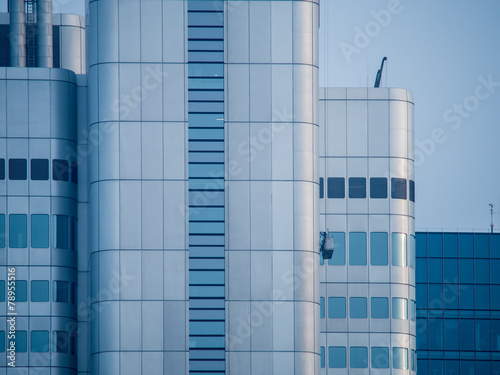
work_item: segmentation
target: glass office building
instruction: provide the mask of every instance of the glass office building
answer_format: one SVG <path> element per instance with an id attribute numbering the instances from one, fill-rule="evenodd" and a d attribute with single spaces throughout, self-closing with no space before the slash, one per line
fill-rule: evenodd
<path id="1" fill-rule="evenodd" d="M 454 232 L 416 232 L 417 339 L 418 375 L 433 374 L 465 375 L 500 374 L 500 234 Z"/>

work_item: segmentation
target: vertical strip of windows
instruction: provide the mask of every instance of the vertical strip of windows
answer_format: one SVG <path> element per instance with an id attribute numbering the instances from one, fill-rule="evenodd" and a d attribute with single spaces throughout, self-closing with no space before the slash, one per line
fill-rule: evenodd
<path id="1" fill-rule="evenodd" d="M 206 1 L 188 0 L 188 87 L 189 141 L 189 313 L 189 362 L 190 374 L 225 374 L 225 242 L 224 137 L 224 16 L 222 0 Z"/>

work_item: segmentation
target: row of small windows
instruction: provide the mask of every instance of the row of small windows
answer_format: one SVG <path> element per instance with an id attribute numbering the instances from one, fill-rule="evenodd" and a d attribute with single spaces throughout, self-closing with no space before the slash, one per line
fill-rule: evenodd
<path id="1" fill-rule="evenodd" d="M 30 333 L 30 352 L 46 353 L 49 352 L 52 346 L 52 353 L 65 353 L 76 354 L 76 335 L 63 331 L 52 331 L 52 344 L 49 339 L 50 331 L 46 330 L 32 330 Z M 28 351 L 28 332 L 24 330 L 16 330 L 13 340 L 15 343 L 15 352 L 23 353 Z M 0 352 L 5 352 L 6 348 L 6 335 L 5 331 L 0 331 Z"/>
<path id="2" fill-rule="evenodd" d="M 406 200 L 408 195 L 410 201 L 415 202 L 415 185 L 413 180 L 409 180 L 409 193 L 407 196 L 407 180 L 402 178 L 391 178 L 391 198 Z M 348 190 L 349 198 L 354 199 L 363 199 L 367 197 L 366 188 L 366 178 L 362 177 L 351 177 L 347 180 L 349 185 Z M 370 198 L 375 199 L 384 199 L 388 198 L 388 179 L 384 177 L 374 177 L 370 179 Z M 345 199 L 345 177 L 332 177 L 327 179 L 327 198 Z M 324 178 L 320 178 L 319 184 L 320 190 L 320 199 L 324 197 Z"/>
<path id="3" fill-rule="evenodd" d="M 328 361 L 328 368 L 347 368 L 347 351 L 345 346 L 328 346 L 328 360 L 327 362 L 325 347 L 321 346 L 321 368 L 325 368 Z M 392 368 L 397 369 L 409 370 L 416 371 L 416 350 L 410 350 L 410 361 L 408 361 L 408 349 L 401 347 L 392 347 Z M 351 346 L 349 349 L 349 368 L 368 368 L 368 348 L 363 346 Z M 371 347 L 371 368 L 377 368 L 386 369 L 390 367 L 389 347 L 374 347 Z"/>
<path id="4" fill-rule="evenodd" d="M 474 259 L 462 258 L 458 259 L 426 258 L 417 258 L 416 279 L 417 283 L 446 284 L 454 283 L 467 284 L 500 284 L 500 273 L 496 271 L 500 270 L 500 259 Z"/>
<path id="5" fill-rule="evenodd" d="M 5 248 L 7 242 L 10 248 L 27 248 L 28 244 L 28 215 L 24 214 L 12 214 L 8 215 L 8 242 L 6 239 L 6 218 L 4 214 L 0 214 L 0 248 Z M 77 238 L 77 218 L 65 215 L 52 215 L 52 246 L 56 248 L 76 250 Z M 50 222 L 49 215 L 45 214 L 31 214 L 31 248 L 48 248 L 50 241 Z"/>
<path id="6" fill-rule="evenodd" d="M 62 159 L 52 159 L 52 179 L 55 181 L 70 181 L 73 183 L 77 184 L 78 180 L 77 171 L 77 163 Z M 9 180 L 28 180 L 28 163 L 27 159 L 13 158 L 8 160 L 8 176 Z M 49 180 L 49 159 L 30 159 L 30 176 L 31 180 Z M 0 180 L 5 180 L 6 176 L 6 166 L 5 159 L 1 158 L 0 161 Z"/>
<path id="7" fill-rule="evenodd" d="M 346 297 L 328 297 L 328 306 L 325 305 L 325 298 L 320 296 L 320 317 L 325 318 L 327 309 L 328 311 L 328 318 L 337 319 L 346 319 Z M 371 302 L 370 315 L 372 319 L 389 319 L 389 299 L 386 297 L 371 297 Z M 368 315 L 367 312 L 367 297 L 349 297 L 349 317 L 353 319 L 366 319 Z M 408 320 L 408 300 L 405 298 L 394 297 L 392 300 L 392 319 Z M 411 321 L 416 321 L 416 300 L 410 300 L 410 306 L 409 313 Z"/>
<path id="8" fill-rule="evenodd" d="M 77 298 L 77 283 L 70 283 L 66 281 L 55 280 L 53 281 L 52 298 L 53 302 L 69 303 L 76 304 Z M 47 280 L 31 280 L 30 297 L 30 302 L 49 302 L 50 298 L 49 294 L 50 292 L 50 282 Z M 17 280 L 13 283 L 15 294 L 15 302 L 28 302 L 28 282 L 25 280 Z M 5 281 L 0 279 L 0 302 L 5 302 Z"/>
<path id="9" fill-rule="evenodd" d="M 409 258 L 409 267 L 415 268 L 415 236 L 410 235 L 409 248 L 409 254 L 407 254 L 407 233 L 392 232 L 391 235 L 392 265 L 407 267 Z M 389 250 L 388 233 L 384 232 L 370 232 L 370 265 L 375 266 L 387 266 Z M 349 232 L 349 265 L 367 265 L 367 232 Z M 345 265 L 345 232 L 328 232 L 329 237 L 333 238 L 334 246 L 335 250 L 331 259 L 327 260 L 329 265 Z M 325 261 L 321 258 L 321 265 Z"/>

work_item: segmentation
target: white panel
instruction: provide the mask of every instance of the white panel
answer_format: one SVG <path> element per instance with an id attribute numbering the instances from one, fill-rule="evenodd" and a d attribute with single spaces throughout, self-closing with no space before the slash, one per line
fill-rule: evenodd
<path id="1" fill-rule="evenodd" d="M 388 113 L 389 109 L 389 102 L 385 101 L 368 101 L 368 113 L 369 117 L 368 122 L 368 138 L 369 156 L 388 156 L 389 150 L 389 117 Z"/>
<path id="2" fill-rule="evenodd" d="M 141 125 L 138 123 L 123 123 L 120 127 L 119 133 L 120 137 L 120 179 L 141 179 L 141 174 L 142 157 L 141 152 Z"/>
<path id="3" fill-rule="evenodd" d="M 271 1 L 271 38 L 272 48 L 271 50 L 273 63 L 292 63 L 292 3 L 287 2 Z"/>
<path id="4" fill-rule="evenodd" d="M 165 251 L 163 261 L 163 291 L 165 300 L 186 300 L 186 295 L 187 282 L 186 277 L 186 251 Z"/>
<path id="5" fill-rule="evenodd" d="M 249 2 L 233 1 L 227 1 L 227 11 L 226 35 L 227 45 L 226 49 L 227 53 L 227 63 L 247 63 L 249 59 Z"/>
<path id="6" fill-rule="evenodd" d="M 250 327 L 250 302 L 235 302 L 231 301 L 227 305 L 227 325 L 226 329 L 230 334 L 227 338 L 227 342 L 226 346 L 227 350 L 250 350 L 250 338 L 251 334 Z"/>
<path id="7" fill-rule="evenodd" d="M 161 300 L 163 297 L 163 269 L 164 271 L 163 262 L 163 251 L 141 251 L 142 259 L 142 300 Z"/>
<path id="8" fill-rule="evenodd" d="M 187 323 L 186 325 L 188 303 L 185 301 L 164 301 L 164 350 L 187 350 Z"/>
<path id="9" fill-rule="evenodd" d="M 186 153 L 186 143 L 187 143 L 185 131 L 186 126 L 185 123 L 164 123 L 163 134 L 163 166 L 164 170 L 163 173 L 165 179 L 185 179 L 186 167 L 185 159 Z"/>
<path id="10" fill-rule="evenodd" d="M 97 58 L 99 62 L 114 62 L 118 61 L 118 44 L 119 46 L 118 33 L 118 0 L 112 0 L 108 1 L 101 1 L 97 2 L 98 10 L 98 17 L 94 18 L 97 22 L 97 28 L 98 34 L 96 37 L 96 43 L 98 47 Z"/>
<path id="11" fill-rule="evenodd" d="M 154 0 L 141 0 L 141 7 L 140 11 L 141 23 L 141 61 L 146 62 L 156 62 L 162 60 L 162 49 L 157 47 L 162 45 L 162 2 Z"/>
<path id="12" fill-rule="evenodd" d="M 253 351 L 267 351 L 271 355 L 272 346 L 273 332 L 272 328 L 273 322 L 273 301 L 255 301 L 251 303 L 251 330 L 252 328 L 251 347 Z M 259 371 L 258 373 L 262 374 L 264 373 Z"/>
<path id="13" fill-rule="evenodd" d="M 298 181 L 293 184 L 294 205 L 293 220 L 294 230 L 294 249 L 312 251 L 316 239 L 314 231 L 314 212 L 315 204 L 313 191 L 317 188 L 317 185 L 307 182 Z"/>
<path id="14" fill-rule="evenodd" d="M 30 137 L 50 137 L 50 117 L 50 105 L 47 105 L 47 101 L 50 101 L 49 94 L 50 96 L 50 82 L 46 81 L 36 81 L 34 80 L 29 82 L 29 101 L 18 103 L 18 105 L 23 105 L 29 103 L 29 111 L 31 115 L 29 117 L 29 133 Z M 16 116 L 24 116 L 28 113 L 20 113 Z M 9 105 L 11 100 L 15 100 L 16 99 L 9 96 Z M 22 123 L 20 123 L 15 126 L 22 128 Z M 9 121 L 11 117 L 9 112 Z"/>
<path id="15" fill-rule="evenodd" d="M 272 261 L 273 269 L 273 291 L 275 299 L 288 300 L 293 300 L 294 283 L 293 258 L 293 251 L 281 251 L 279 252 L 273 252 L 273 263 Z"/>
<path id="16" fill-rule="evenodd" d="M 272 207 L 271 182 L 261 181 L 251 182 L 251 231 L 251 248 L 254 250 L 263 250 L 272 248 Z"/>
<path id="17" fill-rule="evenodd" d="M 110 180 L 119 178 L 120 166 L 119 168 L 120 155 L 119 148 L 120 150 L 119 123 L 100 123 L 98 127 L 101 140 L 99 144 L 99 180 Z"/>
<path id="18" fill-rule="evenodd" d="M 228 282 L 229 300 L 246 300 L 250 299 L 250 288 L 251 284 L 250 271 L 250 252 L 246 251 L 230 251 L 228 255 L 228 266 L 227 270 L 228 276 Z"/>
<path id="19" fill-rule="evenodd" d="M 233 250 L 238 249 L 250 249 L 250 206 L 249 201 L 250 195 L 248 182 L 233 182 L 228 183 L 228 214 L 227 218 L 228 222 L 227 230 L 228 236 L 228 247 Z"/>
<path id="20" fill-rule="evenodd" d="M 269 37 L 271 34 L 271 2 L 249 1 L 250 10 L 249 8 L 250 15 L 249 20 L 250 32 L 250 63 L 269 63 L 271 60 L 271 41 Z"/>
<path id="21" fill-rule="evenodd" d="M 163 131 L 161 123 L 142 123 L 142 179 L 163 179 L 163 167 L 162 163 L 163 159 Z"/>
<path id="22" fill-rule="evenodd" d="M 120 84 L 120 99 L 119 104 L 114 104 L 114 109 L 112 110 L 119 112 L 120 119 L 124 121 L 137 121 L 141 119 L 141 109 L 140 105 L 141 99 L 141 72 L 139 64 L 119 64 Z"/>
<path id="23" fill-rule="evenodd" d="M 120 271 L 122 275 L 120 282 L 120 299 L 141 300 L 142 271 L 141 273 L 141 256 L 140 251 L 120 251 L 120 265 L 121 269 Z M 116 279 L 116 273 L 114 273 L 115 277 Z"/>
<path id="24" fill-rule="evenodd" d="M 389 108 L 390 114 L 390 155 L 393 157 L 400 157 L 407 158 L 407 142 L 408 128 L 407 123 L 408 119 L 407 108 L 407 103 L 399 101 L 392 101 Z"/>
<path id="25" fill-rule="evenodd" d="M 99 121 L 107 121 L 118 120 L 119 115 L 123 120 L 124 117 L 122 112 L 126 111 L 127 103 L 124 104 L 119 101 L 117 95 L 119 92 L 119 66 L 116 64 L 104 64 L 99 65 L 98 80 L 99 100 L 98 104 L 99 114 Z M 128 95 L 132 94 L 133 99 L 133 92 L 127 92 Z"/>
<path id="26" fill-rule="evenodd" d="M 271 66 L 267 64 L 260 64 L 256 65 L 250 65 L 250 121 L 269 121 L 271 114 Z"/>
<path id="27" fill-rule="evenodd" d="M 271 162 L 270 164 L 272 148 L 271 146 L 272 138 L 272 129 L 271 124 L 263 123 L 250 124 L 250 139 L 254 141 L 251 146 L 253 151 L 250 157 L 250 175 L 252 180 L 267 180 L 271 179 Z"/>
<path id="28" fill-rule="evenodd" d="M 7 135 L 10 137 L 28 137 L 28 82 L 23 80 L 7 80 Z M 53 90 L 50 92 L 55 94 L 54 97 L 57 97 L 57 91 Z"/>
<path id="29" fill-rule="evenodd" d="M 141 303 L 138 301 L 122 301 L 120 304 L 120 350 L 141 350 L 141 320 L 138 318 L 141 317 Z"/>
<path id="30" fill-rule="evenodd" d="M 189 211 L 185 200 L 186 198 L 186 183 L 183 181 L 166 181 L 164 184 L 164 238 L 164 249 L 182 249 L 186 248 L 186 221 L 189 216 Z"/>
<path id="31" fill-rule="evenodd" d="M 272 204 L 273 214 L 273 249 L 278 250 L 288 250 L 293 249 L 293 206 L 289 203 L 293 201 L 293 183 L 289 182 L 273 182 L 272 191 L 273 200 Z"/>
<path id="32" fill-rule="evenodd" d="M 272 159 L 272 178 L 275 180 L 289 180 L 293 179 L 293 125 L 284 123 L 280 124 L 274 123 L 273 126 Z"/>
<path id="33" fill-rule="evenodd" d="M 119 249 L 119 186 L 118 182 L 107 181 L 99 183 L 99 200 L 98 204 L 99 212 L 99 249 L 105 250 L 112 249 Z"/>
<path id="34" fill-rule="evenodd" d="M 273 327 L 273 351 L 293 351 L 295 347 L 294 336 L 294 302 L 288 302 L 281 301 L 277 302 L 274 302 Z"/>
<path id="35" fill-rule="evenodd" d="M 279 122 L 289 122 L 293 121 L 292 95 L 293 91 L 292 69 L 292 65 L 272 65 L 272 120 Z M 272 2 L 273 6 L 278 2 Z M 288 5 L 285 3 L 278 3 L 281 4 Z"/>
<path id="36" fill-rule="evenodd" d="M 99 311 L 99 351 L 114 351 L 119 349 L 119 339 L 120 335 L 119 318 L 119 302 L 115 301 L 111 302 L 100 302 L 97 307 Z"/>
<path id="37" fill-rule="evenodd" d="M 140 19 L 138 16 L 140 13 L 140 2 L 132 0 L 121 0 L 119 8 L 119 47 L 120 61 L 125 62 L 135 62 L 140 61 L 140 53 L 141 49 L 140 42 Z"/>
<path id="38" fill-rule="evenodd" d="M 313 147 L 314 143 L 313 130 L 314 126 L 308 124 L 296 123 L 294 126 L 294 179 L 306 181 L 314 181 L 314 160 L 317 156 Z"/>
<path id="39" fill-rule="evenodd" d="M 304 2 L 300 1 L 293 3 L 293 59 L 294 63 L 313 64 L 313 49 L 314 47 L 311 42 L 313 38 L 313 14 L 312 9 L 315 5 L 310 2 Z"/>
<path id="40" fill-rule="evenodd" d="M 226 127 L 227 137 L 227 165 L 231 166 L 230 170 L 232 171 L 228 176 L 230 180 L 238 180 L 242 179 L 245 180 L 249 179 L 250 160 L 255 157 L 257 151 L 254 145 L 250 144 L 249 133 L 249 124 L 244 124 L 234 123 Z"/>
<path id="41" fill-rule="evenodd" d="M 184 62 L 186 34 L 185 32 L 179 32 L 179 30 L 185 30 L 185 20 L 186 14 L 185 10 L 186 2 L 182 1 L 163 1 L 163 62 Z"/>
<path id="42" fill-rule="evenodd" d="M 120 242 L 121 248 L 128 249 L 140 249 L 141 247 L 141 195 L 141 181 L 120 181 Z"/>
<path id="43" fill-rule="evenodd" d="M 161 203 L 163 200 L 163 183 L 160 181 L 143 181 L 142 184 L 142 241 L 143 248 L 158 249 L 163 248 L 163 207 Z"/>
<path id="44" fill-rule="evenodd" d="M 186 86 L 185 81 L 186 80 L 185 67 L 183 64 L 165 64 L 160 71 L 155 71 L 152 75 L 153 79 L 159 82 L 163 82 L 163 115 L 164 121 L 185 121 Z"/>
<path id="45" fill-rule="evenodd" d="M 261 251 L 257 252 L 252 252 L 250 265 L 251 273 L 251 300 L 268 300 L 272 298 L 272 257 L 270 251 Z"/>
<path id="46" fill-rule="evenodd" d="M 347 101 L 347 156 L 367 156 L 367 101 Z"/>
<path id="47" fill-rule="evenodd" d="M 142 99 L 141 103 L 142 107 L 142 121 L 162 121 L 163 111 L 162 105 L 163 101 L 162 96 L 163 92 L 161 82 L 156 75 L 156 72 L 161 72 L 164 66 L 159 64 L 154 65 L 150 64 L 141 64 L 142 90 Z"/>
<path id="48" fill-rule="evenodd" d="M 142 350 L 163 350 L 163 301 L 142 301 L 142 327 L 143 341 Z"/>
<path id="49" fill-rule="evenodd" d="M 313 67 L 308 65 L 294 65 L 293 70 L 294 78 L 293 82 L 294 86 L 293 88 L 294 102 L 294 120 L 300 122 L 305 122 L 312 123 L 313 121 L 313 78 Z M 297 1 L 294 6 L 298 3 Z"/>
<path id="50" fill-rule="evenodd" d="M 249 102 L 250 98 L 249 89 L 249 84 L 250 74 L 248 65 L 227 65 L 226 80 L 227 86 L 226 103 L 227 101 L 226 121 L 249 121 Z M 246 5 L 242 5 L 241 7 L 246 7 Z"/>

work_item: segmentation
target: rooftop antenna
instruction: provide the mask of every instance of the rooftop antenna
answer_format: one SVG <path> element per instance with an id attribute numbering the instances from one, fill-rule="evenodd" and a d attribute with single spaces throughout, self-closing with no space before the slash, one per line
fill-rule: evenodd
<path id="1" fill-rule="evenodd" d="M 374 87 L 377 88 L 381 87 L 380 86 L 382 75 L 384 64 L 387 59 L 387 57 L 384 57 L 382 61 L 380 69 L 378 70 L 376 78 Z"/>
<path id="2" fill-rule="evenodd" d="M 491 223 L 490 225 L 492 235 L 494 232 L 493 215 L 494 214 L 493 207 L 494 207 L 493 204 L 490 203 L 489 205 L 490 209 L 491 217 Z"/>

